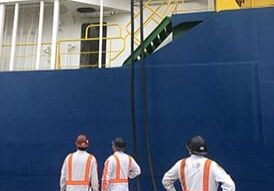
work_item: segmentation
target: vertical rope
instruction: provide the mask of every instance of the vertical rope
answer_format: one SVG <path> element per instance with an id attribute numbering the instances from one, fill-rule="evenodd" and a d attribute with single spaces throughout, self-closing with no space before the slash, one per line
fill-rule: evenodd
<path id="1" fill-rule="evenodd" d="M 134 54 L 134 32 L 135 28 L 134 23 L 134 0 L 131 0 L 130 5 L 131 17 L 130 15 L 131 23 L 131 61 L 130 59 L 131 65 L 131 107 L 131 124 L 132 130 L 133 148 L 133 154 L 135 158 L 138 158 L 137 137 L 137 129 L 136 120 L 135 101 L 135 73 Z M 136 189 L 134 190 L 140 191 L 140 181 L 138 177 L 137 176 L 136 185 Z"/>
<path id="2" fill-rule="evenodd" d="M 131 111 L 132 125 L 131 123 L 132 129 L 133 147 L 134 157 L 137 157 L 137 137 L 136 120 L 135 101 L 135 73 L 134 54 L 134 0 L 131 0 Z"/>
<path id="3" fill-rule="evenodd" d="M 140 0 L 140 35 L 141 59 L 141 78 L 142 86 L 143 106 L 143 115 L 144 121 L 145 137 L 146 143 L 147 155 L 148 159 L 149 167 L 151 178 L 153 189 L 155 191 L 157 191 L 157 189 L 154 172 L 153 167 L 152 156 L 150 140 L 150 135 L 148 123 L 148 110 L 147 95 L 146 76 L 145 64 L 144 55 L 144 21 L 143 23 L 144 18 L 143 5 L 143 0 Z"/>

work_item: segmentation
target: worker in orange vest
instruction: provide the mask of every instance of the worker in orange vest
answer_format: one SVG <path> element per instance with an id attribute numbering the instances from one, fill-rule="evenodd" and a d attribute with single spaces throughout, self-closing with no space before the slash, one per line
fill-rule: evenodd
<path id="1" fill-rule="evenodd" d="M 233 181 L 230 176 L 226 173 L 224 169 L 220 167 L 217 163 L 205 157 L 208 154 L 206 142 L 201 136 L 193 136 L 188 142 L 186 146 L 189 152 L 190 157 L 183 159 L 179 161 L 169 170 L 165 173 L 163 178 L 162 183 L 164 187 L 167 191 L 176 191 L 174 185 L 175 181 L 180 180 L 181 186 L 183 191 L 217 191 L 220 183 L 223 191 L 235 191 L 235 185 Z"/>
<path id="2" fill-rule="evenodd" d="M 125 153 L 124 152 L 126 145 L 125 141 L 121 138 L 116 138 L 112 143 L 112 148 L 114 152 L 114 154 L 109 157 L 105 162 L 104 167 L 102 179 L 102 191 L 128 191 L 128 178 L 132 179 L 139 175 L 140 175 L 141 171 L 139 166 L 133 158 L 129 155 Z"/>
<path id="3" fill-rule="evenodd" d="M 68 155 L 65 160 L 63 164 L 61 172 L 60 185 L 60 191 L 89 191 L 90 189 L 94 191 L 99 191 L 98 178 L 97 165 L 96 158 L 91 154 L 87 152 L 89 145 L 88 137 L 85 135 L 79 135 L 77 138 L 75 143 L 77 148 L 77 151 Z"/>

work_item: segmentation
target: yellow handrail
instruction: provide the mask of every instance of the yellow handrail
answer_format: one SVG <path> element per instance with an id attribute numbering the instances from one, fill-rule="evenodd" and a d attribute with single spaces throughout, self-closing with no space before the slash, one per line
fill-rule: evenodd
<path id="1" fill-rule="evenodd" d="M 32 46 L 36 46 L 39 44 L 35 43 L 18 43 L 17 42 L 16 47 L 25 47 Z M 2 47 L 5 48 L 10 47 L 13 45 L 7 44 L 3 44 Z M 42 43 L 42 45 L 51 45 L 51 43 L 45 42 L 46 43 Z"/>
<path id="2" fill-rule="evenodd" d="M 65 39 L 58 41 L 58 59 L 59 57 L 57 64 L 56 64 L 58 69 L 61 69 L 62 64 L 61 57 L 63 55 L 80 55 L 84 54 L 85 55 L 92 54 L 96 54 L 100 53 L 97 51 L 79 52 L 72 52 L 62 53 L 61 51 L 61 47 L 62 43 L 80 42 L 91 41 L 98 41 L 99 39 L 99 37 L 91 38 L 86 38 L 86 35 L 85 38 L 79 39 Z M 121 48 L 118 50 L 112 50 L 111 46 L 110 49 L 109 51 L 104 51 L 101 53 L 110 54 L 110 56 L 108 66 L 111 66 L 111 62 L 121 55 L 124 51 L 126 47 L 125 39 L 123 37 L 119 36 L 115 36 L 113 37 L 103 37 L 103 40 L 107 40 L 108 41 L 112 44 L 112 41 L 117 40 L 121 42 Z M 88 32 L 89 29 L 86 30 Z M 113 57 L 111 56 L 114 55 Z M 82 63 L 81 66 L 82 68 Z M 112 26 L 114 26 L 113 24 Z M 120 35 L 120 32 L 119 33 Z"/>
<path id="3" fill-rule="evenodd" d="M 18 43 L 17 42 L 16 47 L 23 47 L 21 48 L 30 47 L 34 47 L 38 45 L 37 43 Z M 36 54 L 26 55 L 24 55 L 18 54 L 14 56 L 17 58 L 35 58 Z M 10 44 L 3 44 L 2 47 L 3 49 L 10 48 L 13 46 Z M 1 60 L 2 59 L 11 57 L 9 56 L 11 55 L 0 55 Z M 45 42 L 44 43 L 43 41 L 42 46 L 48 45 L 51 45 L 51 43 Z M 50 55 L 41 55 L 41 57 L 47 57 Z"/>
<path id="4" fill-rule="evenodd" d="M 155 0 L 148 0 L 144 5 L 144 11 L 150 13 L 144 20 L 144 28 L 151 22 L 155 23 L 156 26 L 168 15 L 179 11 L 179 4 L 184 2 L 184 0 L 167 0 L 157 1 L 157 5 L 154 5 Z M 126 33 L 123 37 L 122 32 L 122 28 L 119 24 L 113 23 L 104 23 L 103 26 L 108 27 L 112 27 L 117 29 L 117 35 L 109 37 L 103 37 L 103 40 L 106 40 L 108 45 L 108 50 L 103 52 L 104 54 L 108 54 L 108 61 L 107 65 L 110 66 L 113 61 L 114 61 L 124 53 L 126 49 L 126 43 L 131 33 L 129 29 L 131 23 L 129 22 L 125 26 Z M 57 42 L 56 61 L 56 68 L 60 70 L 63 66 L 62 61 L 62 56 L 67 55 L 73 55 L 94 54 L 98 54 L 98 51 L 83 52 L 79 51 L 75 52 L 62 52 L 62 45 L 65 43 L 70 43 L 88 41 L 98 41 L 100 37 L 92 38 L 88 38 L 89 31 L 96 27 L 101 26 L 98 24 L 91 24 L 86 27 L 85 31 L 84 38 L 80 39 L 62 39 Z M 16 45 L 18 47 L 26 47 L 37 46 L 37 43 L 21 43 Z M 140 32 L 140 27 L 137 27 L 134 32 L 135 34 L 135 44 L 139 45 L 139 39 L 137 34 Z M 118 40 L 121 45 L 118 50 L 113 50 L 113 42 Z M 34 57 L 37 55 L 16 55 L 16 57 Z M 134 19 L 137 19 L 140 15 L 140 10 L 134 15 Z M 7 48 L 11 47 L 11 45 L 3 45 L 3 48 Z M 44 43 L 41 45 L 51 45 L 51 43 Z M 41 55 L 45 56 L 49 57 L 49 55 Z"/>
<path id="5" fill-rule="evenodd" d="M 163 3 L 162 3 L 155 9 L 150 6 L 150 3 L 153 1 L 151 0 L 147 1 L 144 5 L 144 8 L 147 9 L 148 9 L 153 13 L 146 19 L 145 20 L 143 24 L 145 28 L 146 27 L 148 23 L 152 20 L 153 21 L 157 23 L 155 24 L 159 24 L 161 22 L 157 22 L 157 21 L 154 17 L 155 15 L 162 20 L 163 20 L 164 17 L 158 13 L 158 11 L 162 6 Z M 126 34 L 125 38 L 128 38 L 131 33 L 130 28 L 129 30 L 131 23 L 132 22 L 128 22 L 126 26 L 127 36 Z M 137 35 L 140 30 L 140 27 L 139 27 L 134 31 L 135 39 L 135 44 L 138 45 L 139 43 L 138 37 L 136 37 L 136 33 Z M 135 14 L 134 19 L 135 20 L 140 15 L 140 11 L 139 11 Z"/>
<path id="6" fill-rule="evenodd" d="M 114 26 L 118 28 L 119 34 L 118 36 L 122 36 L 121 27 L 119 24 L 113 23 L 104 23 L 103 26 L 111 27 L 111 26 L 113 27 Z M 85 32 L 85 39 L 89 39 L 88 34 L 89 30 L 93 27 L 98 27 L 101 25 L 99 24 L 91 24 L 87 26 Z"/>
<path id="7" fill-rule="evenodd" d="M 174 14 L 183 13 L 186 11 L 185 4 L 186 4 L 185 0 L 156 0 L 158 1 L 151 0 L 147 0 L 144 5 L 144 9 L 145 13 L 147 13 L 144 19 L 144 27 L 146 27 L 151 23 L 157 26 L 167 15 Z M 109 37 L 102 37 L 107 43 L 107 50 L 102 52 L 106 55 L 106 65 L 110 67 L 114 61 L 122 55 L 128 56 L 124 54 L 126 49 L 126 44 L 131 33 L 130 28 L 131 22 L 128 22 L 122 30 L 121 24 L 113 23 L 104 23 L 103 26 L 108 27 L 112 27 L 117 30 L 116 34 Z M 263 7 L 274 6 L 274 0 L 230 0 L 232 1 L 224 0 L 215 0 L 215 4 L 208 3 L 208 6 L 201 9 L 191 9 L 191 11 L 211 10 L 215 10 L 219 11 L 229 9 L 250 8 Z M 79 51 L 67 52 L 62 52 L 64 48 L 62 48 L 65 43 L 70 43 L 88 41 L 98 41 L 100 37 L 93 38 L 89 38 L 89 33 L 93 28 L 101 26 L 98 24 L 91 24 L 86 27 L 85 31 L 84 38 L 78 39 L 62 39 L 57 42 L 56 61 L 56 68 L 62 69 L 66 67 L 62 62 L 62 56 L 71 55 L 79 55 L 98 54 L 98 51 L 91 51 L 83 52 Z M 134 32 L 135 36 L 134 42 L 137 46 L 139 43 L 139 37 L 140 27 L 136 27 Z M 18 43 L 15 47 L 33 47 L 37 46 L 37 43 Z M 16 57 L 21 58 L 34 58 L 36 55 L 32 53 L 31 55 L 18 54 Z M 134 16 L 134 20 L 138 19 L 140 15 L 140 11 L 137 11 Z M 6 44 L 2 45 L 2 49 L 11 48 L 11 45 Z M 113 45 L 115 42 L 120 45 L 116 51 Z M 45 42 L 41 45 L 50 47 L 51 43 Z M 50 57 L 50 53 L 41 55 L 41 57 Z M 86 66 L 94 66 L 97 64 L 86 64 Z M 9 56 L 0 56 L 0 58 L 5 58 Z M 127 32 L 122 35 L 123 30 Z"/>

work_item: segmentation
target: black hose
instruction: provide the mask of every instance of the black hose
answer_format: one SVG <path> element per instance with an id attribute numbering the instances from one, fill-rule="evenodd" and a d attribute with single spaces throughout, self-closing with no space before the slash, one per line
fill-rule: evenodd
<path id="1" fill-rule="evenodd" d="M 156 183 L 155 178 L 153 167 L 152 156 L 150 140 L 150 135 L 149 128 L 148 123 L 149 125 L 148 118 L 148 109 L 147 92 L 146 75 L 145 62 L 144 58 L 145 54 L 144 49 L 144 24 L 143 19 L 144 15 L 143 8 L 143 0 L 140 0 L 140 39 L 141 45 L 140 43 L 141 51 L 141 81 L 142 87 L 143 107 L 143 113 L 144 125 L 145 133 L 146 145 L 147 155 L 148 159 L 149 167 L 151 178 L 153 189 L 155 191 L 157 191 L 157 187 Z"/>
<path id="2" fill-rule="evenodd" d="M 131 123 L 132 130 L 133 148 L 133 155 L 137 160 L 138 155 L 137 138 L 137 129 L 136 120 L 135 101 L 135 73 L 134 54 L 134 13 L 134 0 L 131 0 L 130 6 L 131 12 L 130 16 L 131 18 L 131 119 L 132 125 Z M 138 177 L 137 176 L 136 185 L 136 189 L 134 190 L 140 191 L 140 181 Z"/>

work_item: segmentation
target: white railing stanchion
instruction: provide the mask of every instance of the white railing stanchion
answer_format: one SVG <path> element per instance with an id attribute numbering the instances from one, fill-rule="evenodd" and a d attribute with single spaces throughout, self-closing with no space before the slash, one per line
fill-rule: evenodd
<path id="1" fill-rule="evenodd" d="M 38 70 L 39 70 L 40 66 L 40 62 L 42 42 L 43 29 L 44 19 L 44 9 L 45 5 L 44 1 L 41 1 L 40 4 L 40 8 L 39 21 L 38 32 L 37 47 L 36 58 L 35 69 Z"/>
<path id="2" fill-rule="evenodd" d="M 103 16 L 104 16 L 103 13 L 104 8 L 103 7 L 103 0 L 100 0 L 100 25 L 99 29 L 100 27 L 99 32 L 99 52 L 98 67 L 101 68 L 102 68 L 102 56 L 103 40 Z"/>
<path id="3" fill-rule="evenodd" d="M 1 59 L 2 54 L 3 38 L 4 33 L 5 17 L 5 6 L 4 4 L 0 4 L 0 61 Z"/>
<path id="4" fill-rule="evenodd" d="M 16 50 L 17 33 L 18 26 L 19 12 L 19 3 L 16 3 L 15 5 L 14 14 L 13 27 L 12 34 L 12 38 L 11 51 L 10 56 L 9 71 L 13 71 L 14 69 L 15 62 Z"/>
<path id="5" fill-rule="evenodd" d="M 60 6 L 60 1 L 58 0 L 54 0 L 54 4 L 53 19 L 52 37 L 51 46 L 51 58 L 50 69 L 54 70 L 56 65 L 56 59 L 57 43 L 58 34 L 59 22 Z"/>

